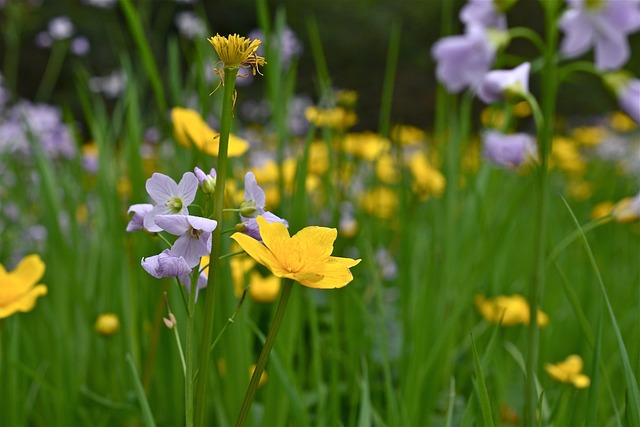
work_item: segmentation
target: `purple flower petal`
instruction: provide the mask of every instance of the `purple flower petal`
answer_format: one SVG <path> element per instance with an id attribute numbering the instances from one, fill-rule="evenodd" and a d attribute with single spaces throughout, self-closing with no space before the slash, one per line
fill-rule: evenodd
<path id="1" fill-rule="evenodd" d="M 252 172 L 248 172 L 245 174 L 244 191 L 244 201 L 254 201 L 260 210 L 264 209 L 266 201 L 265 193 L 258 185 L 255 176 Z"/>
<path id="2" fill-rule="evenodd" d="M 151 198 L 158 204 L 163 204 L 168 200 L 176 196 L 178 190 L 178 186 L 175 181 L 166 175 L 159 173 L 154 173 L 146 182 L 146 189 Z"/>
<path id="3" fill-rule="evenodd" d="M 627 85 L 622 89 L 618 95 L 620 106 L 623 111 L 638 124 L 640 125 L 640 79 L 631 79 Z"/>
<path id="4" fill-rule="evenodd" d="M 198 180 L 195 175 L 191 172 L 185 172 L 180 182 L 177 186 L 176 196 L 182 199 L 183 205 L 185 207 L 189 205 L 194 201 L 198 186 Z"/>
<path id="5" fill-rule="evenodd" d="M 191 227 L 195 229 L 195 230 L 199 230 L 210 233 L 217 227 L 217 221 L 197 216 L 187 216 L 187 220 Z"/>
<path id="6" fill-rule="evenodd" d="M 496 131 L 487 131 L 483 136 L 483 156 L 496 165 L 510 169 L 517 168 L 528 160 L 537 158 L 536 146 L 533 138 L 529 135 L 520 133 L 506 135 Z"/>
<path id="7" fill-rule="evenodd" d="M 171 234 L 179 236 L 189 231 L 191 228 L 187 215 L 159 215 L 155 217 L 155 222 L 162 230 L 166 231 Z"/>
<path id="8" fill-rule="evenodd" d="M 142 258 L 141 263 L 142 266 L 148 273 L 157 278 L 179 276 L 191 273 L 191 268 L 183 257 L 178 257 L 169 250 L 165 250 L 160 254 L 152 257 Z"/>
<path id="9" fill-rule="evenodd" d="M 510 89 L 514 91 L 528 92 L 528 84 L 530 67 L 530 63 L 526 62 L 511 70 L 494 70 L 486 73 L 478 87 L 477 95 L 482 101 L 488 104 L 495 102 L 500 101 L 505 99 L 506 92 Z"/>
<path id="10" fill-rule="evenodd" d="M 198 277 L 196 289 L 196 293 L 195 300 L 197 302 L 200 290 L 207 287 L 208 281 L 208 277 L 203 271 Z M 179 278 L 181 282 L 186 288 L 189 294 L 191 290 L 191 280 L 190 275 L 184 275 Z"/>
<path id="11" fill-rule="evenodd" d="M 134 214 L 127 226 L 126 229 L 127 232 L 132 232 L 144 229 L 144 220 L 145 216 L 148 212 L 152 210 L 153 206 L 150 204 L 135 204 L 131 205 L 127 213 L 130 214 L 133 212 Z"/>
<path id="12" fill-rule="evenodd" d="M 157 216 L 166 215 L 170 215 L 174 213 L 171 208 L 163 204 L 157 204 L 144 216 L 144 220 L 143 222 L 144 228 L 151 232 L 157 232 L 162 231 L 162 228 L 157 225 L 155 221 Z"/>
<path id="13" fill-rule="evenodd" d="M 201 257 L 210 254 L 210 246 L 208 243 L 210 240 L 210 233 L 203 232 L 198 238 L 194 238 L 188 233 L 181 235 L 174 243 L 171 250 L 176 256 L 182 256 L 190 267 L 194 267 L 199 264 Z"/>

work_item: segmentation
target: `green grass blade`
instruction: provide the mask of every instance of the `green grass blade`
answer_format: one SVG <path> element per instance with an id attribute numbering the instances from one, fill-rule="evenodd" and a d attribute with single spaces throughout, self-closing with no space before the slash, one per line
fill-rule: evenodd
<path id="1" fill-rule="evenodd" d="M 474 383 L 479 402 L 482 415 L 483 423 L 485 427 L 491 427 L 494 425 L 493 420 L 490 402 L 483 371 L 473 336 L 471 336 L 472 348 L 473 352 L 476 377 Z"/>
<path id="2" fill-rule="evenodd" d="M 597 278 L 609 316 L 612 322 L 622 361 L 624 372 L 625 380 L 627 384 L 628 400 L 627 410 L 629 413 L 630 425 L 640 426 L 640 392 L 638 389 L 638 384 L 632 369 L 630 361 L 623 338 L 606 290 L 601 274 L 594 256 L 587 239 L 574 213 L 566 200 L 562 198 L 564 203 L 572 218 L 577 229 L 581 231 L 582 242 L 588 256 L 591 265 Z"/>
<path id="3" fill-rule="evenodd" d="M 382 97 L 380 102 L 379 119 L 379 127 L 378 132 L 385 137 L 389 137 L 391 125 L 391 115 L 393 102 L 394 86 L 398 59 L 399 55 L 401 35 L 401 26 L 397 19 L 391 23 L 389 46 L 388 47 L 386 65 L 382 91 Z"/>
<path id="4" fill-rule="evenodd" d="M 128 352 L 125 357 L 125 358 L 130 368 L 132 375 L 136 395 L 139 402 L 142 413 L 142 418 L 146 426 L 155 427 L 155 422 L 140 379 L 131 355 Z"/>
<path id="5" fill-rule="evenodd" d="M 357 427 L 366 427 L 372 425 L 372 407 L 370 399 L 369 375 L 367 366 L 366 359 L 363 358 L 362 365 L 362 374 L 360 382 L 361 395 L 360 398 L 360 407 Z"/>
<path id="6" fill-rule="evenodd" d="M 450 382 L 450 390 L 449 395 L 448 406 L 447 410 L 446 417 L 445 427 L 451 427 L 453 418 L 454 409 L 456 393 L 455 386 L 456 386 L 455 381 L 455 377 L 452 376 Z"/>

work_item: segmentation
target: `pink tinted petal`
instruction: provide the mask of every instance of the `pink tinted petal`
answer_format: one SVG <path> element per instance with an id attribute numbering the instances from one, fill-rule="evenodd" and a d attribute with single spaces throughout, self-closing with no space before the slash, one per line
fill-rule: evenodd
<path id="1" fill-rule="evenodd" d="M 168 250 L 164 250 L 161 254 L 152 257 L 142 258 L 141 263 L 142 266 L 148 273 L 157 278 L 167 277 L 180 276 L 190 273 L 191 269 L 187 264 L 185 259 L 181 257 L 176 257 L 175 254 Z"/>
<path id="2" fill-rule="evenodd" d="M 186 215 L 159 215 L 155 217 L 155 222 L 161 229 L 166 231 L 174 235 L 180 236 L 187 232 L 191 227 Z"/>
<path id="3" fill-rule="evenodd" d="M 565 34 L 561 44 L 561 51 L 564 56 L 571 58 L 576 57 L 586 52 L 593 43 L 594 31 L 592 26 L 586 15 L 582 10 L 571 9 L 564 12 L 559 22 L 559 26 Z"/>
<path id="4" fill-rule="evenodd" d="M 180 182 L 177 187 L 177 191 L 176 195 L 182 200 L 183 204 L 183 208 L 188 206 L 194 201 L 198 186 L 198 180 L 195 175 L 191 172 L 185 172 Z"/>
<path id="5" fill-rule="evenodd" d="M 201 257 L 208 254 L 206 246 L 206 242 L 201 242 L 200 239 L 195 239 L 190 236 L 190 234 L 182 234 L 174 243 L 171 250 L 176 256 L 182 256 L 190 267 L 194 267 L 199 264 Z"/>
<path id="6" fill-rule="evenodd" d="M 175 197 L 178 187 L 174 180 L 166 175 L 159 173 L 154 173 L 146 182 L 146 189 L 151 198 L 158 204 L 163 204 L 168 200 Z"/>
<path id="7" fill-rule="evenodd" d="M 607 21 L 610 25 L 622 33 L 627 34 L 640 30 L 640 2 L 628 0 L 627 1 L 611 0 L 607 3 L 607 6 L 602 15 L 603 19 Z"/>
<path id="8" fill-rule="evenodd" d="M 211 233 L 217 226 L 217 221 L 197 216 L 186 216 L 187 220 L 191 227 L 197 230 L 200 230 Z"/>
<path id="9" fill-rule="evenodd" d="M 153 206 L 150 204 L 136 204 L 129 207 L 128 214 L 134 213 L 134 214 L 127 226 L 126 229 L 127 232 L 132 232 L 144 229 L 144 218 L 147 213 L 152 210 Z"/>

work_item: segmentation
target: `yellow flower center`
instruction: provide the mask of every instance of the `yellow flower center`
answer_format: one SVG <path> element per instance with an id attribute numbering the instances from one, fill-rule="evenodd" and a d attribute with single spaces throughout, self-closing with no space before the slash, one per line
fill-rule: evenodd
<path id="1" fill-rule="evenodd" d="M 236 34 L 225 37 L 217 35 L 208 39 L 216 51 L 225 68 L 229 68 L 252 67 L 254 76 L 259 66 L 266 64 L 265 58 L 257 55 L 256 52 L 261 43 L 261 40 L 252 40 L 248 38 L 242 37 Z"/>

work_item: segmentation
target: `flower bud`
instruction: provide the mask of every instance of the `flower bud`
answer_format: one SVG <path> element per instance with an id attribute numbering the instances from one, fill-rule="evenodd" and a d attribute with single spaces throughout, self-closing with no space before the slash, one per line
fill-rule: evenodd
<path id="1" fill-rule="evenodd" d="M 252 218 L 257 216 L 256 214 L 258 210 L 258 206 L 256 202 L 253 200 L 245 200 L 240 206 L 240 214 L 244 217 Z"/>
<path id="2" fill-rule="evenodd" d="M 116 314 L 110 313 L 100 314 L 95 323 L 95 328 L 96 332 L 103 336 L 111 336 L 117 333 L 120 328 L 120 324 L 119 319 Z"/>
<path id="3" fill-rule="evenodd" d="M 199 167 L 195 167 L 194 171 L 195 175 L 198 180 L 199 184 L 203 191 L 207 194 L 214 194 L 217 180 L 217 174 L 213 167 L 208 175 L 203 172 Z"/>

